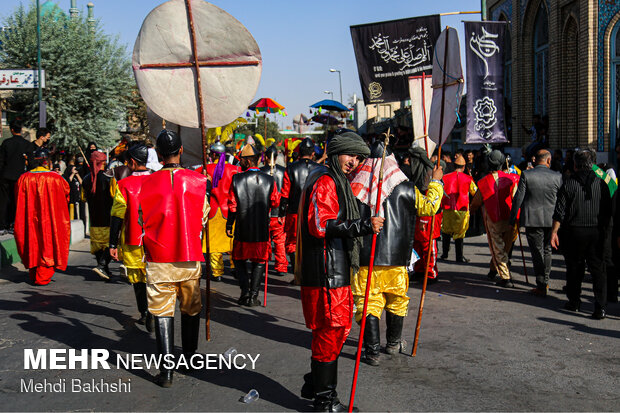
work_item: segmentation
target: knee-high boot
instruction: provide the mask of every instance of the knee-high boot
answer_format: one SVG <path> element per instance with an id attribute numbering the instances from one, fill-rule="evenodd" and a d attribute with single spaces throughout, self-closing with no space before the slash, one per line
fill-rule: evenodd
<path id="1" fill-rule="evenodd" d="M 246 266 L 246 260 L 235 260 L 234 262 L 236 270 L 237 278 L 239 282 L 241 293 L 240 297 L 237 302 L 240 305 L 246 305 L 249 298 L 250 292 L 250 286 L 249 279 Z"/>
<path id="2" fill-rule="evenodd" d="M 380 340 L 379 319 L 371 314 L 367 315 L 364 334 L 364 347 L 365 349 L 364 362 L 372 366 L 379 366 L 380 350 Z"/>
<path id="3" fill-rule="evenodd" d="M 406 342 L 401 339 L 402 332 L 404 320 L 404 316 L 398 316 L 386 310 L 386 322 L 387 326 L 386 337 L 386 353 L 391 354 L 396 354 L 406 348 Z"/>
<path id="4" fill-rule="evenodd" d="M 250 298 L 248 301 L 248 306 L 259 306 L 262 304 L 258 298 L 258 291 L 261 284 L 261 281 L 265 275 L 266 265 L 265 263 L 257 263 L 253 262 L 252 265 L 252 274 L 251 285 Z"/>
<path id="5" fill-rule="evenodd" d="M 468 263 L 470 260 L 463 256 L 464 243 L 464 239 L 460 238 L 462 239 L 455 239 L 455 243 L 456 259 L 457 262 L 466 263 Z"/>
<path id="6" fill-rule="evenodd" d="M 162 355 L 162 359 L 167 354 L 173 354 L 174 344 L 174 317 L 154 317 L 155 321 L 155 328 L 157 348 L 158 354 Z M 165 364 L 162 363 L 160 367 L 160 373 L 155 378 L 155 382 L 162 387 L 171 387 L 173 378 L 173 370 L 165 368 Z"/>
<path id="7" fill-rule="evenodd" d="M 137 307 L 140 314 L 140 319 L 136 322 L 139 324 L 146 324 L 146 328 L 148 332 L 153 332 L 154 326 L 153 317 L 148 310 L 148 303 L 147 298 L 146 283 L 141 282 L 133 283 L 133 287 L 136 300 Z"/>
<path id="8" fill-rule="evenodd" d="M 336 389 L 337 385 L 338 367 L 338 360 L 327 362 L 320 362 L 313 359 L 311 363 L 313 383 L 315 392 L 314 403 L 314 411 L 329 412 L 343 412 L 348 411 L 348 406 L 341 404 L 338 398 Z M 358 411 L 354 407 L 353 411 Z"/>
<path id="9" fill-rule="evenodd" d="M 450 234 L 442 233 L 442 254 L 440 258 L 443 259 L 448 259 L 450 247 L 451 238 Z"/>
<path id="10" fill-rule="evenodd" d="M 182 336 L 182 343 L 183 353 L 188 361 L 191 356 L 196 352 L 198 346 L 198 342 L 200 323 L 200 313 L 193 316 L 186 314 L 181 314 Z"/>

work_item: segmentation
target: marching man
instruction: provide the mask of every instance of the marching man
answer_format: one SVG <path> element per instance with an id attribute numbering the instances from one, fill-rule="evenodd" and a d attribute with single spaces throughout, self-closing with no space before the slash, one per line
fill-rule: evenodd
<path id="1" fill-rule="evenodd" d="M 301 297 L 306 326 L 312 330 L 312 343 L 311 374 L 304 377 L 306 383 L 302 389 L 302 397 L 314 398 L 314 411 L 344 411 L 348 408 L 342 405 L 337 396 L 338 358 L 352 325 L 353 299 L 351 291 L 351 273 L 359 270 L 361 237 L 381 230 L 385 219 L 376 217 L 362 219 L 347 177 L 370 152 L 361 137 L 353 132 L 348 131 L 333 137 L 327 148 L 328 166 L 319 166 L 309 175 L 301 197 L 298 240 L 299 250 L 296 263 L 296 276 L 301 280 Z"/>
<path id="2" fill-rule="evenodd" d="M 180 301 L 183 355 L 190 357 L 197 349 L 200 320 L 201 304 L 200 280 L 202 273 L 201 264 L 204 260 L 202 245 L 203 229 L 208 219 L 209 205 L 207 194 L 207 177 L 194 171 L 182 168 L 180 161 L 183 151 L 182 140 L 175 132 L 163 129 L 157 139 L 157 150 L 164 160 L 163 168 L 144 179 L 138 199 L 143 232 L 143 239 L 146 262 L 148 309 L 155 319 L 155 328 L 158 353 L 162 355 L 173 354 L 174 346 L 174 316 L 177 297 Z M 159 375 L 155 379 L 156 383 L 163 387 L 172 386 L 173 372 L 162 364 Z"/>
<path id="3" fill-rule="evenodd" d="M 234 261 L 241 290 L 241 294 L 237 304 L 247 306 L 257 306 L 261 304 L 257 297 L 261 281 L 265 276 L 266 264 L 271 253 L 269 225 L 270 221 L 270 209 L 279 207 L 279 195 L 274 178 L 260 171 L 258 167 L 260 154 L 252 144 L 246 144 L 240 153 L 242 172 L 233 176 L 228 202 L 228 218 L 226 226 L 226 232 L 229 237 L 233 237 L 233 225 L 234 235 L 232 257 Z"/>
<path id="4" fill-rule="evenodd" d="M 130 146 L 127 151 L 128 159 L 128 165 L 133 174 L 120 180 L 117 187 L 111 212 L 110 231 L 110 254 L 113 259 L 117 260 L 121 259 L 127 270 L 127 278 L 133 286 L 140 318 L 137 324 L 146 324 L 147 331 L 152 332 L 154 327 L 152 315 L 148 311 L 146 280 L 146 264 L 143 260 L 144 254 L 142 243 L 142 228 L 138 221 L 138 200 L 143 181 L 150 175 L 150 171 L 145 167 L 148 160 L 148 149 L 143 143 L 137 143 Z"/>

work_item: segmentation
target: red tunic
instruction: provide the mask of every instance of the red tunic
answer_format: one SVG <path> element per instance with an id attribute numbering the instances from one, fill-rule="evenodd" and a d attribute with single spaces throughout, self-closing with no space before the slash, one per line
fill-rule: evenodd
<path id="1" fill-rule="evenodd" d="M 124 221 L 125 233 L 124 243 L 127 245 L 138 246 L 142 245 L 142 227 L 138 224 L 139 220 L 139 209 L 138 196 L 139 196 L 143 181 L 150 176 L 147 174 L 141 174 L 130 176 L 118 181 L 118 188 L 126 202 L 127 207 Z"/>
<path id="2" fill-rule="evenodd" d="M 170 169 L 166 168 L 152 174 L 144 180 L 139 198 L 144 233 L 143 242 L 147 261 L 161 263 L 199 261 L 205 261 L 202 251 L 203 209 L 206 195 L 207 181 L 206 177 L 194 171 L 183 169 Z"/>
<path id="3" fill-rule="evenodd" d="M 457 171 L 444 175 L 443 179 L 444 185 L 444 196 L 442 200 L 442 205 L 443 209 L 446 209 L 458 211 L 469 211 L 469 191 L 473 178 L 465 173 Z"/>
<path id="4" fill-rule="evenodd" d="M 48 267 L 54 267 L 61 270 L 65 270 L 68 260 L 71 228 L 67 203 L 70 190 L 68 183 L 57 173 L 38 168 L 30 172 L 23 174 L 19 179 L 16 186 L 16 200 L 17 206 L 15 222 L 15 239 L 18 252 L 25 267 L 30 268 L 41 266 Z"/>
<path id="5" fill-rule="evenodd" d="M 519 176 L 515 174 L 508 174 L 498 170 L 498 177 L 497 182 L 493 174 L 488 174 L 477 183 L 484 202 L 485 209 L 490 219 L 494 222 L 509 220 L 512 204 L 512 198 L 515 187 L 519 180 Z"/>
<path id="6" fill-rule="evenodd" d="M 224 172 L 218 183 L 218 186 L 211 189 L 210 206 L 209 219 L 214 218 L 218 210 L 220 210 L 224 219 L 228 219 L 228 201 L 230 188 L 233 176 L 241 171 L 239 166 L 232 165 L 227 163 L 224 167 Z M 213 173 L 218 163 L 213 163 L 208 165 L 207 166 L 207 175 L 213 178 Z M 201 173 L 203 168 L 201 167 L 195 170 L 196 172 Z"/>

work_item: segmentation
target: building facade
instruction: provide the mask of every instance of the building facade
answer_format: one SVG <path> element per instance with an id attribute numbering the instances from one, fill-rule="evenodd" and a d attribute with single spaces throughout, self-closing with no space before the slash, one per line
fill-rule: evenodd
<path id="1" fill-rule="evenodd" d="M 505 75 L 506 107 L 512 121 L 511 129 L 513 146 L 526 145 L 531 140 L 528 132 L 537 114 L 548 126 L 548 135 L 551 148 L 593 147 L 602 155 L 601 160 L 614 149 L 616 142 L 620 142 L 620 0 L 488 0 L 487 5 L 488 20 L 509 21 L 506 49 Z"/>

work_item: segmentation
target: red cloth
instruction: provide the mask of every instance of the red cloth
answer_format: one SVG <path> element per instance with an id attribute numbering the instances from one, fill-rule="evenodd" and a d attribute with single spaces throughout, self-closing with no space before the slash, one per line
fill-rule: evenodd
<path id="1" fill-rule="evenodd" d="M 333 179 L 328 175 L 324 175 L 316 181 L 310 196 L 310 204 L 308 210 L 308 228 L 310 235 L 319 238 L 325 238 L 326 221 L 336 219 L 339 211 L 339 206 L 336 185 Z"/>
<path id="2" fill-rule="evenodd" d="M 350 286 L 331 289 L 323 287 L 307 287 L 301 286 L 301 297 L 304 317 L 307 327 L 313 330 L 312 351 L 312 357 L 319 361 L 332 361 L 337 358 L 348 335 L 352 325 L 353 298 Z"/>
<path id="3" fill-rule="evenodd" d="M 298 215 L 296 214 L 287 214 L 284 226 L 285 239 L 286 237 L 285 243 L 286 253 L 290 254 L 296 252 L 296 247 L 297 225 L 297 219 Z"/>
<path id="4" fill-rule="evenodd" d="M 271 254 L 271 246 L 269 241 L 261 242 L 245 242 L 234 240 L 233 243 L 233 247 L 231 255 L 233 260 L 250 260 L 256 262 L 266 262 L 269 258 Z"/>
<path id="5" fill-rule="evenodd" d="M 147 261 L 163 263 L 198 261 L 204 262 L 201 235 L 203 231 L 203 207 L 206 195 L 207 178 L 195 171 L 184 169 L 170 169 L 166 168 L 152 174 L 144 180 L 139 197 L 144 233 L 143 241 Z"/>
<path id="6" fill-rule="evenodd" d="M 428 268 L 429 268 L 428 277 L 432 279 L 437 278 L 438 274 L 437 263 L 437 244 L 436 239 L 440 237 L 441 233 L 441 228 L 442 214 L 440 213 L 435 216 L 435 221 L 433 233 L 432 242 L 429 242 L 430 237 L 431 217 L 418 217 L 414 234 L 414 249 L 418 254 L 420 258 L 414 265 L 414 269 L 416 273 L 424 273 L 429 249 L 431 247 L 431 256 Z"/>
<path id="7" fill-rule="evenodd" d="M 62 176 L 54 172 L 35 170 L 21 175 L 16 186 L 16 194 L 15 243 L 23 264 L 27 268 L 40 267 L 55 267 L 61 270 L 66 268 L 68 260 L 71 230 L 68 207 L 69 186 Z"/>
<path id="8" fill-rule="evenodd" d="M 444 175 L 443 179 L 444 185 L 444 196 L 442 200 L 442 208 L 457 211 L 469 211 L 469 191 L 473 178 L 465 173 L 457 171 Z"/>
<path id="9" fill-rule="evenodd" d="M 282 198 L 286 198 L 288 199 L 290 195 L 290 178 L 288 174 L 288 170 L 285 170 L 281 191 L 281 196 Z M 297 210 L 292 212 L 297 213 Z"/>
<path id="10" fill-rule="evenodd" d="M 231 185 L 233 176 L 241 171 L 239 166 L 232 165 L 227 163 L 224 167 L 224 172 L 218 183 L 218 186 L 211 189 L 210 206 L 209 219 L 212 219 L 216 214 L 219 208 L 225 220 L 228 218 L 228 199 Z M 208 165 L 207 166 L 207 175 L 213 178 L 213 173 L 218 163 L 213 163 Z M 197 172 L 202 174 L 202 167 L 195 170 Z"/>
<path id="11" fill-rule="evenodd" d="M 127 205 L 124 222 L 125 232 L 125 236 L 124 241 L 126 245 L 138 246 L 142 245 L 142 228 L 139 224 L 139 204 L 138 199 L 142 185 L 145 179 L 148 178 L 149 174 L 140 174 L 138 175 L 132 175 L 118 181 L 118 189 L 121 193 Z"/>
<path id="12" fill-rule="evenodd" d="M 508 174 L 498 170 L 497 182 L 493 174 L 489 174 L 484 177 L 477 183 L 484 202 L 485 209 L 490 219 L 494 222 L 509 220 L 512 204 L 512 197 L 515 187 L 519 180 L 519 176 L 515 174 Z"/>
<path id="13" fill-rule="evenodd" d="M 288 270 L 288 263 L 286 255 L 285 244 L 286 237 L 284 231 L 284 225 L 278 222 L 278 218 L 273 216 L 270 220 L 270 238 L 273 243 L 274 247 L 273 249 L 275 258 L 275 265 L 274 267 L 275 271 L 286 273 Z"/>
<path id="14" fill-rule="evenodd" d="M 55 272 L 55 268 L 53 267 L 38 266 L 29 269 L 29 275 L 30 279 L 34 284 L 39 285 L 47 285 L 51 280 Z"/>

